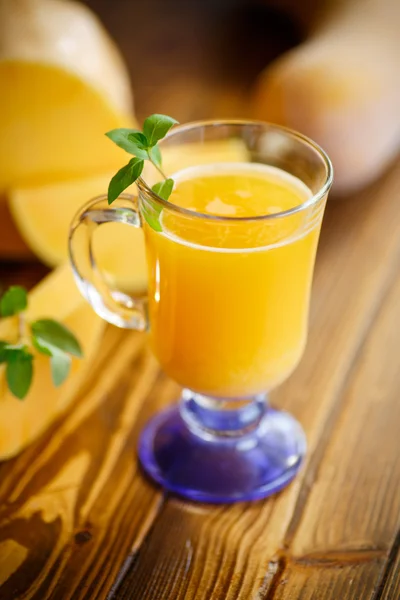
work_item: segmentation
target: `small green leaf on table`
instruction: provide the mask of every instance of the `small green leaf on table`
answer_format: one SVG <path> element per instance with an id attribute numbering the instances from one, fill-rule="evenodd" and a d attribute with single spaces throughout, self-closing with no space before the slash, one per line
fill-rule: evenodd
<path id="1" fill-rule="evenodd" d="M 80 358 L 83 355 L 81 347 L 77 339 L 71 331 L 64 325 L 51 319 L 43 319 L 35 321 L 31 324 L 32 338 L 32 342 L 37 349 L 44 354 L 53 356 L 60 351 L 67 353 Z"/>
<path id="2" fill-rule="evenodd" d="M 1 316 L 4 317 L 12 316 L 21 312 L 25 310 L 27 306 L 27 292 L 23 287 L 19 286 L 12 286 L 4 293 L 0 301 L 0 308 Z"/>
<path id="3" fill-rule="evenodd" d="M 54 353 L 50 359 L 52 378 L 53 382 L 56 387 L 60 386 L 65 380 L 68 376 L 71 366 L 71 357 L 67 354 L 61 351 Z"/>
<path id="4" fill-rule="evenodd" d="M 24 347 L 8 354 L 6 370 L 6 378 L 9 389 L 14 396 L 22 401 L 27 394 L 31 385 L 33 376 L 33 356 Z"/>
<path id="5" fill-rule="evenodd" d="M 7 362 L 7 348 L 9 345 L 9 343 L 1 340 L 0 343 L 0 364 L 6 362 Z"/>

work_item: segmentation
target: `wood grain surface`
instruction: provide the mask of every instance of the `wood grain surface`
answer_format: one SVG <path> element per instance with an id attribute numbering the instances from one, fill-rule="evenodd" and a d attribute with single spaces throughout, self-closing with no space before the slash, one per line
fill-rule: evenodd
<path id="1" fill-rule="evenodd" d="M 330 200 L 323 228 L 314 283 L 309 340 L 305 355 L 295 374 L 272 397 L 273 403 L 292 412 L 305 427 L 309 448 L 305 469 L 284 492 L 264 501 L 217 507 L 186 502 L 164 493 L 144 477 L 137 462 L 136 447 L 139 433 L 147 419 L 177 398 L 180 390 L 161 373 L 147 348 L 145 336 L 109 327 L 91 372 L 71 410 L 17 458 L 0 464 L 0 599 L 59 600 L 398 600 L 400 596 L 400 353 L 398 349 L 400 334 L 400 163 L 395 164 L 379 182 L 352 197 Z M 182 119 L 240 112 L 248 74 L 238 84 L 231 68 L 224 80 L 222 66 L 207 74 L 200 49 L 191 72 L 177 50 L 192 48 L 189 33 L 177 31 L 177 42 L 161 36 L 155 55 L 169 49 L 174 78 L 160 77 L 158 88 L 153 79 L 163 68 L 155 60 L 150 75 L 135 60 L 129 35 L 128 2 L 117 1 L 112 12 L 107 1 L 94 0 L 87 3 L 96 7 L 120 40 L 138 88 L 139 115 L 154 110 L 172 112 Z M 46 268 L 34 262 L 3 262 L 0 266 L 1 284 L 24 283 L 30 287 L 45 274 Z M 206 25 L 199 18 L 199 3 L 180 3 L 186 20 L 191 9 L 200 29 Z M 202 32 L 206 54 L 215 48 L 212 33 Z M 143 11 L 166 10 L 162 2 L 143 3 Z M 174 12 L 168 17 L 172 29 L 182 23 Z M 201 102 L 196 98 L 206 81 L 210 85 Z M 221 18 L 224 1 L 216 2 L 216 18 Z M 289 30 L 285 45 L 295 42 Z"/>
<path id="2" fill-rule="evenodd" d="M 138 435 L 146 419 L 177 397 L 178 388 L 163 376 L 147 349 L 144 336 L 109 328 L 91 374 L 74 408 L 25 453 L 0 466 L 0 598 L 46 598 L 215 599 L 397 599 L 399 586 L 398 535 L 400 520 L 399 390 L 400 386 L 400 357 L 396 347 L 400 331 L 400 220 L 396 219 L 400 189 L 400 164 L 379 183 L 357 197 L 330 204 L 324 228 L 315 279 L 309 345 L 298 371 L 274 396 L 274 403 L 292 411 L 304 424 L 309 442 L 308 462 L 299 477 L 283 492 L 264 502 L 217 507 L 187 503 L 164 494 L 145 479 L 138 468 L 135 451 Z"/>

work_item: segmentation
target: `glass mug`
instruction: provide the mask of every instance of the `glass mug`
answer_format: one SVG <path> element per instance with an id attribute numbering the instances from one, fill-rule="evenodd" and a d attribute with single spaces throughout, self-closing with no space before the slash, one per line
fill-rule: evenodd
<path id="1" fill-rule="evenodd" d="M 310 193 L 303 203 L 288 210 L 250 217 L 218 216 L 198 213 L 161 199 L 150 188 L 157 178 L 149 166 L 137 182 L 138 196 L 123 195 L 110 207 L 105 196 L 94 199 L 81 209 L 72 222 L 69 241 L 70 258 L 77 283 L 82 293 L 101 317 L 117 326 L 148 331 L 150 346 L 165 373 L 183 387 L 180 403 L 156 415 L 145 427 L 139 442 L 139 459 L 146 473 L 165 488 L 189 499 L 207 502 L 230 502 L 262 498 L 281 489 L 292 480 L 300 467 L 306 450 L 305 436 L 299 423 L 288 413 L 269 407 L 267 393 L 288 377 L 300 360 L 306 342 L 310 293 L 318 238 L 327 196 L 332 183 L 332 167 L 329 158 L 315 143 L 301 135 L 278 126 L 252 121 L 219 121 L 188 124 L 174 128 L 160 144 L 164 168 L 169 177 L 173 170 L 209 163 L 229 162 L 230 169 L 244 170 L 254 163 L 282 170 L 306 185 Z M 96 265 L 92 249 L 92 236 L 95 229 L 109 222 L 120 222 L 138 228 L 143 227 L 148 273 L 148 296 L 135 298 L 108 285 Z"/>

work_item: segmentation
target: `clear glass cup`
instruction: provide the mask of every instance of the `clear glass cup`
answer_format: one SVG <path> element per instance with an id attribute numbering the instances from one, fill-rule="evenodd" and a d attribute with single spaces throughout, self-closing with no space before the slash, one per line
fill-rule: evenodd
<path id="1" fill-rule="evenodd" d="M 100 316 L 117 326 L 147 331 L 152 350 L 166 374 L 183 387 L 180 403 L 157 414 L 145 427 L 139 442 L 139 458 L 144 469 L 150 477 L 167 489 L 189 499 L 207 502 L 231 502 L 265 497 L 283 488 L 298 472 L 306 450 L 305 435 L 299 423 L 290 414 L 268 406 L 267 393 L 288 377 L 300 360 L 306 342 L 310 293 L 319 232 L 327 196 L 332 183 L 332 168 L 329 158 L 315 143 L 301 135 L 280 127 L 260 122 L 221 121 L 195 123 L 174 128 L 160 144 L 167 176 L 181 168 L 223 161 L 237 164 L 238 169 L 250 162 L 276 167 L 301 180 L 311 191 L 311 196 L 301 204 L 289 210 L 248 218 L 210 216 L 179 207 L 158 197 L 149 187 L 157 180 L 157 173 L 148 166 L 137 183 L 138 196 L 123 195 L 110 207 L 105 196 L 94 199 L 81 209 L 72 222 L 69 242 L 70 258 L 77 283 L 82 293 Z M 144 230 L 148 275 L 148 297 L 134 297 L 109 286 L 96 265 L 92 247 L 93 233 L 98 226 L 117 221 Z"/>

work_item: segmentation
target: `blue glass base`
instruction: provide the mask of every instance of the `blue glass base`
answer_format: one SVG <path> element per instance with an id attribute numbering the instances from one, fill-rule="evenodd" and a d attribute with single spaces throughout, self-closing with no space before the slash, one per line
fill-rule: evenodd
<path id="1" fill-rule="evenodd" d="M 257 420 L 255 405 L 260 406 L 256 402 L 241 412 L 247 414 L 251 409 L 255 419 L 253 428 L 246 428 L 239 431 L 234 428 L 228 430 L 202 428 L 188 418 L 187 410 L 191 414 L 190 401 L 168 409 L 156 415 L 145 427 L 139 443 L 139 458 L 146 473 L 165 489 L 191 500 L 210 503 L 228 503 L 261 499 L 281 490 L 294 478 L 300 467 L 306 451 L 306 441 L 304 433 L 298 422 L 288 413 L 270 408 L 263 404 L 264 410 Z M 214 421 L 218 423 L 218 414 L 224 420 L 228 414 L 228 421 L 232 423 L 232 415 L 240 414 L 240 410 L 214 411 Z M 196 405 L 202 411 L 201 403 Z M 203 414 L 201 423 L 205 422 Z M 205 411 L 211 412 L 206 406 Z"/>

